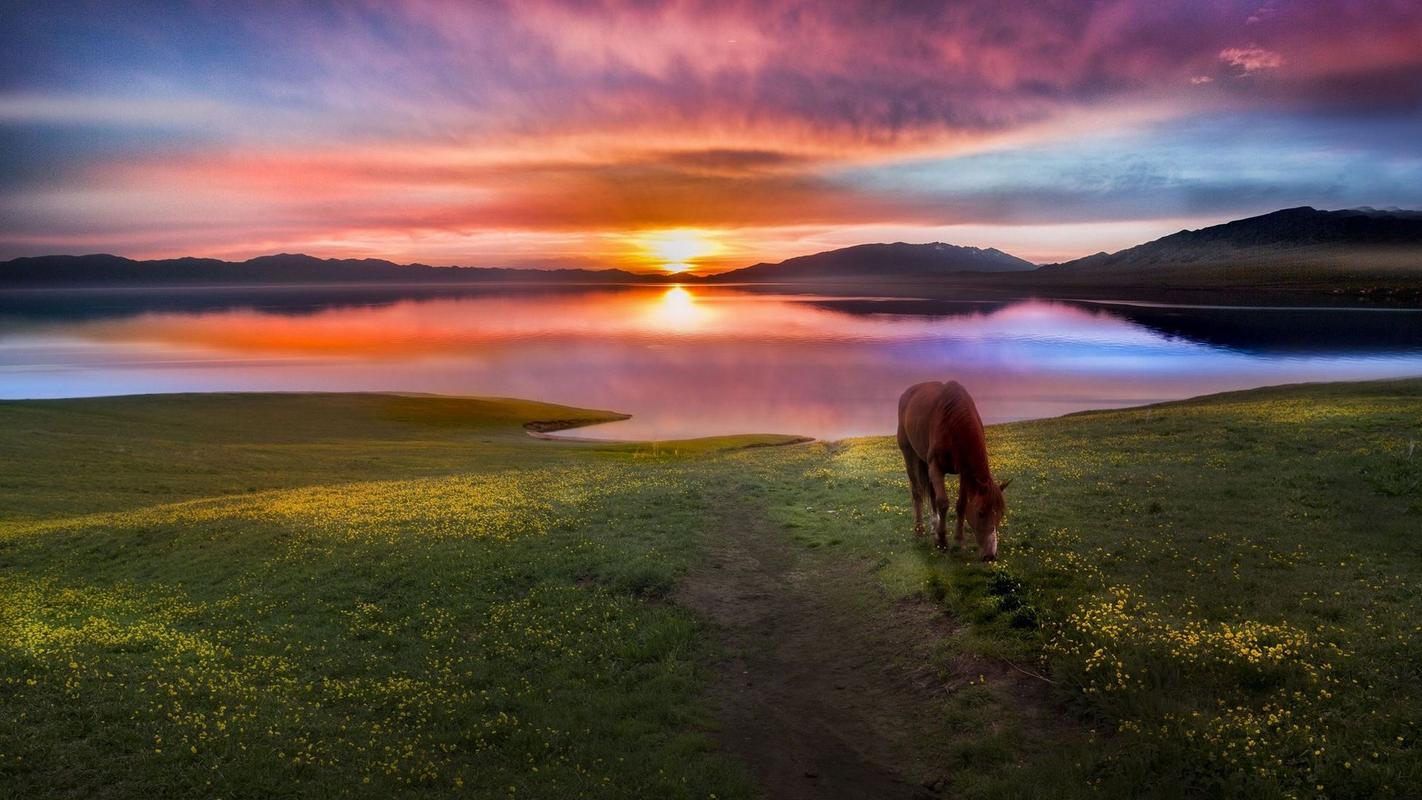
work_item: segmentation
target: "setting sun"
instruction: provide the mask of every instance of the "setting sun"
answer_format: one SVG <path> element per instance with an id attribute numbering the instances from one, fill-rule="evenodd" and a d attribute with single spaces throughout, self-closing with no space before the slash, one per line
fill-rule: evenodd
<path id="1" fill-rule="evenodd" d="M 651 233 L 641 238 L 639 243 L 662 270 L 671 273 L 685 272 L 693 268 L 693 261 L 714 254 L 719 251 L 721 245 L 706 232 L 692 229 L 674 229 Z"/>

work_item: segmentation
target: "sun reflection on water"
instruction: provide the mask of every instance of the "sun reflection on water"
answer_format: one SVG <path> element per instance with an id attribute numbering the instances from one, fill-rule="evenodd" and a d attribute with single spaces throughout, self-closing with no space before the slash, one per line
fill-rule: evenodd
<path id="1" fill-rule="evenodd" d="M 651 312 L 651 324 L 657 328 L 685 333 L 699 329 L 707 317 L 709 312 L 697 302 L 691 291 L 681 286 L 674 286 L 669 288 L 654 301 Z"/>

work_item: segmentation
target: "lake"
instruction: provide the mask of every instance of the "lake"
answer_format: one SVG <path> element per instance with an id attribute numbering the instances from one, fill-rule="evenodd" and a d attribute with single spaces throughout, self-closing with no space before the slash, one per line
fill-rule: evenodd
<path id="1" fill-rule="evenodd" d="M 1186 306 L 965 296 L 952 299 L 816 295 L 771 288 L 699 287 L 364 287 L 111 291 L 0 294 L 0 396 L 11 399 L 191 391 L 384 391 L 511 396 L 627 412 L 633 419 L 568 433 L 593 438 L 669 438 L 731 433 L 775 432 L 832 438 L 893 432 L 898 395 L 909 383 L 954 378 L 970 388 L 987 422 L 1052 416 L 1084 409 L 1129 406 L 1220 391 L 1291 382 L 1381 378 L 1422 374 L 1422 310 Z"/>

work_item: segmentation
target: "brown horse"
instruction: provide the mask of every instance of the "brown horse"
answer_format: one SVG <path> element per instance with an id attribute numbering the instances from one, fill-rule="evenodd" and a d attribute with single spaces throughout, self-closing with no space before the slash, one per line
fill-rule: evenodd
<path id="1" fill-rule="evenodd" d="M 955 537 L 957 545 L 963 544 L 963 528 L 965 520 L 973 527 L 982 561 L 994 561 L 997 554 L 997 531 L 1005 510 L 1003 491 L 1010 481 L 995 482 L 990 470 L 982 422 L 972 398 L 960 384 L 951 381 L 947 383 L 929 382 L 912 385 L 900 398 L 897 436 L 908 474 L 915 517 L 915 533 L 922 534 L 924 530 L 921 506 L 923 500 L 931 496 L 936 516 L 937 547 L 946 549 L 946 524 L 948 503 L 944 479 L 945 474 L 959 475 Z"/>

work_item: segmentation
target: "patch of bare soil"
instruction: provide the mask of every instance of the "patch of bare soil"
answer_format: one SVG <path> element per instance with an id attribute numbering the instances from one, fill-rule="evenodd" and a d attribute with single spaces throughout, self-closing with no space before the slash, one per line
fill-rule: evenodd
<path id="1" fill-rule="evenodd" d="M 927 602 L 896 602 L 886 597 L 867 564 L 842 562 L 797 549 L 782 532 L 750 513 L 730 511 L 708 562 L 684 583 L 679 600 L 714 620 L 726 655 L 719 667 L 714 699 L 718 706 L 722 746 L 747 764 L 769 798 L 938 798 L 947 781 L 942 709 L 949 692 L 966 681 L 960 670 L 940 667 L 943 642 L 952 632 L 952 623 L 939 607 Z"/>

